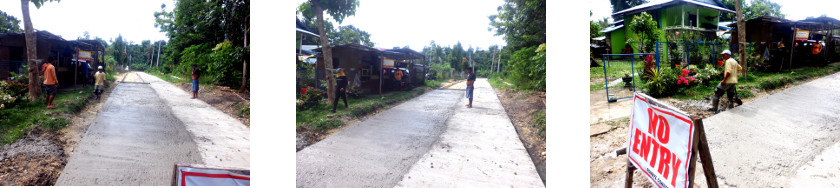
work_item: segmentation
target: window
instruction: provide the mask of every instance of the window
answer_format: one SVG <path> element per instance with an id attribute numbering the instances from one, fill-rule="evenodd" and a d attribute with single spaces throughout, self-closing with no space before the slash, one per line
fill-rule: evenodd
<path id="1" fill-rule="evenodd" d="M 689 26 L 696 27 L 698 26 L 697 21 L 697 16 L 693 14 L 688 14 L 688 20 L 686 22 L 688 27 Z"/>

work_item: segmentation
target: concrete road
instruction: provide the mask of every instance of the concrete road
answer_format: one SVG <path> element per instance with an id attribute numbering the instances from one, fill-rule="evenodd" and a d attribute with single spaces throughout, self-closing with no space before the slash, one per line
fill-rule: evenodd
<path id="1" fill-rule="evenodd" d="M 704 122 L 715 168 L 722 186 L 729 187 L 836 187 L 840 170 L 840 163 L 823 161 L 837 161 L 840 139 L 840 94 L 840 74 L 833 74 L 754 101 L 705 119 Z"/>
<path id="2" fill-rule="evenodd" d="M 438 187 L 459 184 L 480 187 L 495 187 L 512 185 L 527 187 L 543 187 L 542 182 L 497 97 L 485 79 L 478 79 L 476 83 L 476 100 L 472 109 L 465 109 L 466 100 L 462 89 L 440 89 L 430 92 L 385 111 L 297 152 L 297 187 L 392 187 L 396 186 L 419 187 Z M 456 85 L 455 88 L 464 88 Z"/>
<path id="3" fill-rule="evenodd" d="M 239 158 L 231 162 L 225 162 L 209 154 L 208 149 L 202 147 L 203 143 L 208 142 L 220 143 L 219 149 L 231 146 L 221 140 L 191 131 L 200 125 L 191 119 L 179 117 L 177 108 L 193 108 L 193 116 L 211 121 L 226 118 L 238 123 L 236 120 L 220 112 L 222 117 L 217 113 L 204 113 L 195 106 L 174 106 L 172 100 L 187 101 L 191 103 L 204 103 L 199 100 L 189 100 L 187 92 L 180 91 L 180 95 L 176 93 L 167 93 L 161 88 L 176 87 L 143 73 L 128 73 L 125 82 L 118 84 L 105 103 L 93 123 L 89 128 L 57 181 L 56 185 L 169 185 L 172 177 L 172 168 L 175 163 L 200 164 L 229 167 L 248 167 L 249 161 L 247 157 L 243 160 Z M 248 143 L 248 132 L 244 125 L 213 123 L 221 130 L 232 129 L 226 127 L 239 126 L 239 132 L 220 132 L 215 134 L 235 135 L 241 137 L 245 128 L 245 138 L 239 138 L 236 143 Z M 240 151 L 234 152 L 239 156 L 249 156 L 249 147 L 236 145 Z"/>

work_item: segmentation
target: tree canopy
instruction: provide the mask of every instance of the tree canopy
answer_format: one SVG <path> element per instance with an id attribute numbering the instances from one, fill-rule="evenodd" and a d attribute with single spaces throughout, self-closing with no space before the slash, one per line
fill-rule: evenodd
<path id="1" fill-rule="evenodd" d="M 781 6 L 777 3 L 773 2 L 769 0 L 752 0 L 748 5 L 745 1 L 747 0 L 742 0 L 741 4 L 744 16 L 744 20 L 748 20 L 754 18 L 762 16 L 772 16 L 782 18 L 786 17 L 780 10 Z M 727 8 L 731 10 L 735 10 L 735 0 L 720 0 Z M 720 20 L 735 21 L 735 14 L 723 14 Z"/>
<path id="2" fill-rule="evenodd" d="M 165 5 L 161 5 L 161 11 L 154 13 L 157 27 L 170 38 L 164 49 L 162 49 L 160 70 L 164 72 L 173 72 L 179 74 L 185 74 L 189 71 L 192 64 L 198 65 L 200 69 L 205 70 L 216 84 L 231 86 L 238 86 L 243 85 L 239 82 L 243 77 L 243 70 L 247 68 L 240 65 L 248 58 L 248 48 L 245 44 L 246 35 L 249 31 L 247 25 L 249 24 L 250 6 L 249 0 L 179 0 L 170 12 Z M 148 53 L 146 49 L 137 53 Z"/>
<path id="3" fill-rule="evenodd" d="M 539 45 L 546 42 L 546 4 L 545 0 L 506 0 L 504 4 L 497 8 L 498 14 L 489 16 L 491 29 L 495 29 L 497 35 L 504 35 L 509 47 L 513 49 L 519 49 L 523 47 Z"/>
<path id="4" fill-rule="evenodd" d="M 505 35 L 505 40 L 507 44 L 501 54 L 503 59 L 508 59 L 501 64 L 502 69 L 501 73 L 515 84 L 517 88 L 528 90 L 536 90 L 545 91 L 546 86 L 545 63 L 546 35 L 545 0 L 505 0 L 505 4 L 497 8 L 498 14 L 489 16 L 490 20 L 491 29 L 495 29 L 497 35 Z"/>
<path id="5" fill-rule="evenodd" d="M 611 5 L 612 9 L 612 13 L 615 13 L 636 6 L 646 3 L 647 3 L 647 0 L 610 0 Z"/>
<path id="6" fill-rule="evenodd" d="M 17 18 L 6 13 L 2 11 L 0 11 L 0 33 L 22 33 L 23 29 L 19 26 L 21 21 Z"/>

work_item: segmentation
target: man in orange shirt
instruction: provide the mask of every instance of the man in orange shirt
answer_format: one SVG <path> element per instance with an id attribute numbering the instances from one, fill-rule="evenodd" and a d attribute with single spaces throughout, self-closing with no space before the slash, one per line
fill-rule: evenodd
<path id="1" fill-rule="evenodd" d="M 55 67 L 51 64 L 55 61 L 55 57 L 49 57 L 49 61 L 46 62 L 43 70 L 42 70 L 44 78 L 45 92 L 47 99 L 47 107 L 50 109 L 55 108 L 52 104 L 53 101 L 57 92 L 58 81 L 56 76 Z"/>
<path id="2" fill-rule="evenodd" d="M 403 75 L 402 71 L 399 69 L 395 69 L 394 76 L 394 77 L 396 81 L 397 86 L 399 90 L 402 90 L 402 86 L 403 84 L 401 78 L 402 80 Z"/>

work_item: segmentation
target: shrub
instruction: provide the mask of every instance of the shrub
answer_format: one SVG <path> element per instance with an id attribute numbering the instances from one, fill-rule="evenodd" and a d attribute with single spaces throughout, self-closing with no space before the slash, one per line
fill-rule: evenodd
<path id="1" fill-rule="evenodd" d="M 540 111 L 535 111 L 533 114 L 534 122 L 533 120 L 532 126 L 533 126 L 538 129 L 537 135 L 544 135 L 544 134 L 546 127 L 546 114 L 544 110 L 538 110 Z"/>
<path id="2" fill-rule="evenodd" d="M 0 94 L 6 94 L 10 95 L 14 97 L 19 97 L 27 93 L 28 92 L 28 88 L 27 84 L 15 80 L 13 81 L 0 81 Z"/>
<path id="3" fill-rule="evenodd" d="M 545 91 L 546 78 L 545 65 L 546 62 L 545 49 L 546 51 L 545 42 L 539 46 L 534 46 L 523 48 L 515 52 L 511 57 L 508 63 L 512 64 L 512 68 L 510 77 L 519 89 L 530 90 L 536 90 Z"/>
<path id="4" fill-rule="evenodd" d="M 759 88 L 766 90 L 769 90 L 777 88 L 782 87 L 790 83 L 792 83 L 792 81 L 790 78 L 782 76 L 783 77 L 773 78 L 767 78 L 762 80 L 759 84 Z"/>
<path id="5" fill-rule="evenodd" d="M 299 109 L 305 109 L 313 106 L 317 104 L 318 104 L 319 101 L 323 99 L 326 92 L 322 90 L 309 86 L 307 86 L 305 92 L 306 93 L 301 92 L 300 98 L 298 98 L 298 105 Z"/>
<path id="6" fill-rule="evenodd" d="M 649 80 L 644 83 L 646 90 L 647 88 L 647 93 L 654 97 L 661 97 L 673 95 L 678 90 L 678 86 L 677 73 L 673 69 L 667 68 L 663 68 L 659 70 L 653 69 Z"/>

